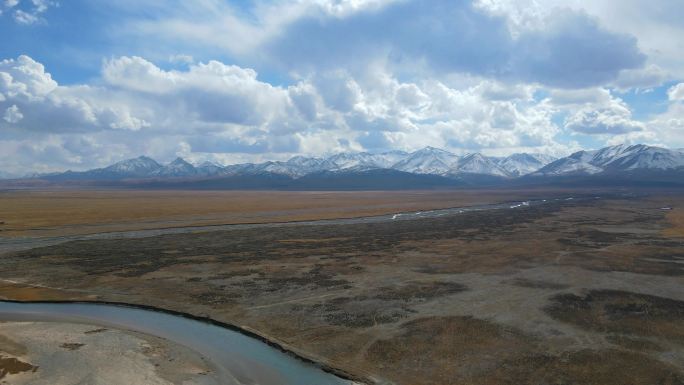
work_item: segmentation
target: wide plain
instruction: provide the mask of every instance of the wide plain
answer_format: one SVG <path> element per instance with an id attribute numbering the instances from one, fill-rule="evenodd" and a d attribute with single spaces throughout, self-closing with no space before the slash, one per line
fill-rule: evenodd
<path id="1" fill-rule="evenodd" d="M 362 224 L 316 224 L 199 232 L 132 239 L 84 240 L 4 254 L 0 260 L 0 297 L 19 300 L 86 300 L 113 301 L 147 305 L 209 317 L 248 328 L 300 354 L 339 369 L 366 383 L 425 384 L 593 384 L 597 385 L 684 384 L 684 246 L 681 191 L 565 191 L 537 190 L 526 192 L 409 192 L 388 194 L 384 201 L 380 192 L 355 194 L 344 200 L 345 193 L 244 193 L 238 210 L 221 212 L 220 222 L 240 217 L 289 220 L 308 215 L 361 215 L 405 209 L 422 209 L 536 197 L 573 197 L 536 206 L 465 213 L 435 218 Z M 61 229 L 91 228 L 91 224 L 136 223 L 132 214 L 90 219 L 84 214 L 40 227 Z M 212 215 L 208 202 L 203 212 L 167 207 L 173 220 Z M 145 214 L 151 223 L 167 223 L 170 219 L 166 215 Z M 152 192 L 143 192 L 136 199 L 154 201 Z M 34 235 L 36 219 L 21 230 Z M 258 200 L 278 196 L 279 200 L 259 205 Z M 307 213 L 308 201 L 317 202 L 315 210 Z M 78 192 L 95 198 L 103 192 Z M 219 202 L 228 193 L 215 193 Z"/>
<path id="2" fill-rule="evenodd" d="M 0 191 L 0 235 L 8 237 L 15 236 L 49 236 L 174 227 L 226 224 L 280 222 L 353 217 L 481 204 L 547 195 L 546 189 L 532 192 L 521 190 L 474 190 L 455 193 L 451 191 L 395 191 L 301 192 L 265 191 L 156 191 L 134 190 L 21 190 L 10 190 Z"/>

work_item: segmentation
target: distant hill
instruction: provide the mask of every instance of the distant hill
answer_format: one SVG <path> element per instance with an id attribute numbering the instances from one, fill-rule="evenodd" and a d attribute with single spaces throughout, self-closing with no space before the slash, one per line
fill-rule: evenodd
<path id="1" fill-rule="evenodd" d="M 341 153 L 325 158 L 297 156 L 285 161 L 273 161 L 230 165 L 226 166 L 207 162 L 196 166 L 179 157 L 165 166 L 146 156 L 121 161 L 107 167 L 78 172 L 71 171 L 2 182 L 1 185 L 66 185 L 111 186 L 135 188 L 244 189 L 405 189 L 547 184 L 578 185 L 684 185 L 684 151 L 644 145 L 618 145 L 590 151 L 580 151 L 560 159 L 541 154 L 520 153 L 504 157 L 490 157 L 477 153 L 460 156 L 441 149 L 429 147 L 410 153 L 395 151 L 377 154 L 365 153 Z"/>

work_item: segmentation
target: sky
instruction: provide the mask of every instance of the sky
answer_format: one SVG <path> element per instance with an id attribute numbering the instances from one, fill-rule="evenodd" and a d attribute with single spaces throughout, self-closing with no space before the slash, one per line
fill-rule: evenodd
<path id="1" fill-rule="evenodd" d="M 0 0 L 0 175 L 90 169 L 144 154 L 163 162 L 181 156 L 192 162 L 213 161 L 223 164 L 287 159 L 295 155 L 320 156 L 349 151 L 415 150 L 429 145 L 460 154 L 475 152 L 499 156 L 523 151 L 562 156 L 580 150 L 625 143 L 642 143 L 684 149 L 684 5 L 681 0 L 301 0 L 280 1 L 236 0 Z"/>

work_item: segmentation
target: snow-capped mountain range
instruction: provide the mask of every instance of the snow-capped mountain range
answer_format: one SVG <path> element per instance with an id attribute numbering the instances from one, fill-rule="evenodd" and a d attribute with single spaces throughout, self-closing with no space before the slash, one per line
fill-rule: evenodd
<path id="1" fill-rule="evenodd" d="M 80 172 L 68 172 L 41 177 L 56 180 L 90 180 L 155 179 L 180 178 L 205 178 L 269 175 L 296 179 L 321 173 L 328 175 L 361 173 L 373 170 L 384 170 L 419 175 L 436 176 L 453 179 L 462 179 L 474 176 L 505 180 L 526 177 L 531 178 L 626 173 L 641 170 L 675 170 L 684 171 L 684 152 L 646 145 L 618 145 L 597 150 L 577 152 L 565 158 L 557 159 L 547 155 L 522 153 L 503 157 L 490 157 L 476 152 L 460 156 L 442 149 L 427 147 L 411 153 L 396 151 L 374 154 L 364 152 L 356 153 L 339 153 L 326 158 L 296 156 L 286 161 L 270 161 L 262 163 L 248 163 L 223 166 L 208 161 L 196 166 L 179 157 L 167 165 L 163 165 L 148 157 L 144 156 L 119 162 L 107 167 Z"/>
<path id="2" fill-rule="evenodd" d="M 589 175 L 625 173 L 637 171 L 660 170 L 675 170 L 684 168 L 684 153 L 680 150 L 670 150 L 665 148 L 638 144 L 640 145 L 619 145 L 592 151 L 579 151 L 569 156 L 552 162 L 531 174 L 537 176 Z"/>

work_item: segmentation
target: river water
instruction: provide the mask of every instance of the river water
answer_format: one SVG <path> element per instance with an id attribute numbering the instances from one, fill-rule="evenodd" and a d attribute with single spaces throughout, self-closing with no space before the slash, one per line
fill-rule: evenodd
<path id="1" fill-rule="evenodd" d="M 145 333 L 170 340 L 194 350 L 206 357 L 214 364 L 227 385 L 337 385 L 354 383 L 325 372 L 320 368 L 279 350 L 258 339 L 231 329 L 168 313 L 126 306 L 99 304 L 73 303 L 17 303 L 0 301 L 0 321 L 51 321 L 84 323 Z M 482 205 L 344 219 L 323 220 L 283 223 L 241 224 L 187 227 L 104 233 L 90 235 L 43 238 L 26 238 L 0 239 L 0 252 L 20 250 L 40 246 L 46 246 L 73 240 L 128 238 L 136 238 L 201 231 L 231 230 L 299 225 L 319 225 L 371 223 L 408 220 L 455 215 L 467 212 L 493 210 L 512 210 L 555 202 L 577 199 L 572 197 L 564 197 Z"/>
<path id="2" fill-rule="evenodd" d="M 304 361 L 273 347 L 258 339 L 224 327 L 159 311 L 149 310 L 128 306 L 89 303 L 17 303 L 0 301 L 0 321 L 27 321 L 80 323 L 144 333 L 166 339 L 187 347 L 206 357 L 215 367 L 222 382 L 227 385 L 334 385 L 353 384 L 351 380 L 346 380 L 324 371 L 315 365 Z"/>

